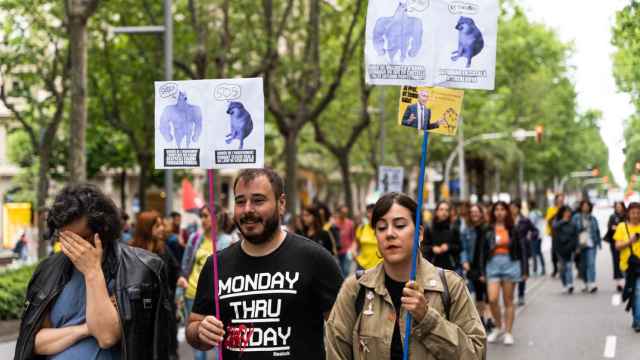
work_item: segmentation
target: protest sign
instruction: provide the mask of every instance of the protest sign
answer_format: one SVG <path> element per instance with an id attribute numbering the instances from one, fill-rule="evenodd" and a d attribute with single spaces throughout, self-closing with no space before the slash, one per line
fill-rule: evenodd
<path id="1" fill-rule="evenodd" d="M 497 20 L 499 13 L 499 0 L 369 0 L 367 16 L 365 54 L 367 83 L 377 85 L 441 86 L 447 87 L 494 90 L 497 41 Z"/>
<path id="2" fill-rule="evenodd" d="M 195 80 L 185 81 L 164 81 L 155 83 L 155 165 L 156 169 L 179 168 L 200 168 L 209 169 L 232 168 L 256 168 L 263 167 L 264 159 L 264 110 L 263 83 L 261 78 L 238 79 Z"/>
<path id="3" fill-rule="evenodd" d="M 458 126 L 458 118 L 461 111 L 464 92 L 461 90 L 442 88 L 403 86 L 401 90 L 398 114 L 398 124 L 423 130 L 426 129 L 431 132 L 451 136 L 455 136 Z"/>
<path id="4" fill-rule="evenodd" d="M 378 184 L 378 188 L 382 193 L 393 192 L 403 192 L 404 170 L 402 167 L 395 167 L 379 166 Z"/>

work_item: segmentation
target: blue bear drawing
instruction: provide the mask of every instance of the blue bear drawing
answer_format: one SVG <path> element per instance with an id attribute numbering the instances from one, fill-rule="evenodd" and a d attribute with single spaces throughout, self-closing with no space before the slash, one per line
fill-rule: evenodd
<path id="1" fill-rule="evenodd" d="M 228 106 L 227 113 L 230 117 L 230 124 L 231 132 L 226 135 L 225 143 L 229 144 L 232 140 L 237 139 L 240 141 L 240 145 L 239 149 L 243 149 L 244 139 L 253 131 L 253 122 L 250 114 L 241 102 L 231 101 Z"/>
<path id="2" fill-rule="evenodd" d="M 472 58 L 479 54 L 484 47 L 484 42 L 482 34 L 472 18 L 461 16 L 458 21 L 455 29 L 459 31 L 458 49 L 452 53 L 451 60 L 455 62 L 461 57 L 467 58 L 466 68 L 470 68 Z"/>
<path id="3" fill-rule="evenodd" d="M 380 56 L 387 54 L 392 64 L 396 55 L 400 50 L 400 62 L 404 62 L 407 56 L 414 57 L 418 54 L 422 44 L 423 27 L 422 22 L 419 18 L 408 16 L 407 3 L 400 2 L 393 16 L 389 17 L 382 17 L 377 20 L 374 26 L 373 35 L 373 44 L 376 51 Z"/>
<path id="4" fill-rule="evenodd" d="M 178 148 L 182 148 L 182 143 L 186 138 L 186 148 L 189 148 L 192 141 L 197 142 L 202 130 L 202 113 L 199 106 L 192 105 L 187 102 L 187 96 L 185 92 L 179 92 L 176 104 L 165 107 L 161 115 L 159 130 L 162 135 L 167 142 L 171 142 L 175 139 L 176 144 Z"/>

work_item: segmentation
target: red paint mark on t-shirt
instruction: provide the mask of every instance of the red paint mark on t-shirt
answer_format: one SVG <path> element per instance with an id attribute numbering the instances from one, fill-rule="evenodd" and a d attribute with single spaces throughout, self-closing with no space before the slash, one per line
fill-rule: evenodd
<path id="1" fill-rule="evenodd" d="M 255 328 L 253 326 L 249 327 L 242 324 L 237 326 L 227 326 L 227 336 L 223 343 L 223 347 L 227 349 L 229 348 L 240 349 L 241 354 L 244 349 L 248 347 L 249 342 L 252 337 Z"/>

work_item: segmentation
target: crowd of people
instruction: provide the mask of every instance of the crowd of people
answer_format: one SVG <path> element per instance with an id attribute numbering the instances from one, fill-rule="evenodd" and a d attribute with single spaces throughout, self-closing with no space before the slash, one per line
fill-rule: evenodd
<path id="1" fill-rule="evenodd" d="M 300 358 L 317 359 L 401 359 L 408 329 L 410 333 L 409 359 L 483 359 L 486 355 L 486 342 L 514 345 L 515 305 L 524 305 L 528 276 L 544 276 L 547 270 L 541 244 L 544 232 L 552 238 L 552 277 L 559 276 L 567 294 L 574 294 L 574 266 L 587 294 L 597 293 L 595 257 L 602 244 L 598 221 L 592 214 L 593 206 L 585 199 L 572 209 L 559 194 L 544 218 L 534 202 L 515 201 L 480 204 L 439 202 L 433 211 L 422 210 L 425 221 L 419 228 L 420 253 L 415 280 L 410 281 L 417 204 L 410 196 L 389 192 L 367 206 L 362 218 L 350 218 L 347 206 L 338 206 L 334 215 L 321 201 L 303 208 L 299 217 L 288 216 L 283 180 L 270 168 L 241 171 L 234 184 L 234 213 L 219 207 L 199 209 L 199 223 L 184 226 L 179 212 L 166 219 L 153 210 L 137 214 L 132 225 L 99 189 L 90 185 L 71 185 L 60 191 L 48 215 L 47 223 L 56 251 L 39 265 L 29 285 L 15 359 L 26 359 L 39 355 L 60 359 L 90 358 L 173 359 L 178 357 L 177 327 L 184 325 L 187 342 L 194 348 L 194 360 L 205 359 L 209 350 L 221 348 L 226 359 Z M 602 240 L 610 243 L 614 282 L 633 312 L 633 328 L 640 332 L 640 282 L 635 281 L 640 271 L 640 203 L 617 203 Z M 214 272 L 212 236 L 216 239 L 218 271 Z M 403 326 L 408 313 L 414 318 L 410 330 Z"/>

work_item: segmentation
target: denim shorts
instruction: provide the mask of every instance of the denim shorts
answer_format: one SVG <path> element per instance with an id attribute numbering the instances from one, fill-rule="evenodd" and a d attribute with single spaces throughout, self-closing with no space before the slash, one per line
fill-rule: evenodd
<path id="1" fill-rule="evenodd" d="M 521 281 L 522 276 L 520 262 L 519 260 L 511 260 L 510 255 L 496 255 L 491 258 L 487 264 L 486 271 L 488 282 L 504 281 L 517 282 Z"/>

